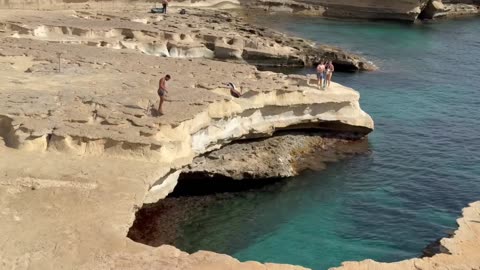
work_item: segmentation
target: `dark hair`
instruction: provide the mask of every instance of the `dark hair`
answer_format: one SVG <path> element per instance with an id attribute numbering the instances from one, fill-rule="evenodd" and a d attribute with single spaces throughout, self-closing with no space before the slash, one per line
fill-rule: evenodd
<path id="1" fill-rule="evenodd" d="M 171 78 L 171 77 L 168 73 L 165 77 L 169 79 Z"/>

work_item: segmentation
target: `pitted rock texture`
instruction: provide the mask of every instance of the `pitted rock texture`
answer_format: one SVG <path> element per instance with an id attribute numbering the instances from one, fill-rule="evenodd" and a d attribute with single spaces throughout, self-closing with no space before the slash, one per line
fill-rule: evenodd
<path id="1" fill-rule="evenodd" d="M 66 43 L 123 50 L 135 50 L 144 54 L 164 57 L 183 58 L 212 58 L 238 62 L 246 62 L 258 65 L 277 66 L 308 66 L 314 64 L 316 59 L 323 59 L 332 60 L 337 66 L 337 71 L 375 70 L 376 66 L 362 57 L 331 46 L 323 45 L 319 46 L 308 40 L 290 37 L 270 29 L 255 26 L 247 23 L 242 18 L 233 16 L 229 13 L 216 11 L 191 9 L 187 15 L 173 14 L 164 15 L 150 14 L 143 12 L 79 12 L 67 11 L 45 12 L 16 11 L 14 15 L 7 11 L 0 12 L 1 26 L 12 37 L 23 39 L 32 39 L 46 41 L 53 43 Z M 23 16 L 21 21 L 17 21 L 18 16 Z"/>
<path id="2" fill-rule="evenodd" d="M 323 162 L 334 161 L 345 155 L 367 151 L 366 140 L 357 141 L 358 137 L 348 134 L 333 134 L 312 132 L 308 134 L 296 134 L 280 135 L 264 139 L 252 141 L 243 141 L 228 145 L 220 149 L 196 158 L 182 173 L 180 177 L 184 181 L 200 181 L 206 178 L 216 179 L 216 178 L 240 180 L 278 178 L 291 177 L 306 169 L 320 169 L 325 166 Z"/>
<path id="3" fill-rule="evenodd" d="M 73 17 L 69 20 L 64 18 L 71 12 L 61 12 L 57 19 L 54 15 L 59 12 L 50 12 L 45 20 L 56 25 L 49 28 L 53 36 L 46 35 L 46 27 L 39 29 L 34 27 L 44 19 L 24 12 L 25 24 L 9 23 L 1 41 L 5 67 L 0 98 L 6 103 L 0 110 L 2 130 L 0 134 L 6 146 L 18 149 L 41 152 L 50 151 L 90 156 L 104 155 L 132 159 L 140 159 L 168 162 L 191 159 L 194 155 L 215 149 L 234 139 L 263 136 L 267 136 L 276 130 L 295 125 L 311 125 L 330 129 L 351 126 L 352 130 L 365 134 L 373 130 L 373 120 L 361 110 L 358 103 L 359 95 L 351 89 L 335 84 L 330 91 L 320 91 L 314 88 L 305 76 L 285 75 L 268 72 L 258 72 L 253 66 L 216 61 L 200 58 L 161 58 L 133 50 L 118 50 L 103 46 L 89 46 L 56 40 L 55 32 L 79 32 L 88 37 L 95 37 L 106 33 L 110 36 L 117 36 L 118 31 L 104 32 L 117 24 L 125 28 L 128 23 L 123 20 L 104 23 L 96 17 L 90 19 Z M 159 78 L 168 73 L 174 78 L 170 83 L 172 88 L 165 106 L 166 115 L 159 117 L 154 116 L 158 101 L 157 90 Z M 240 99 L 235 99 L 230 96 L 224 83 L 234 81 L 246 94 Z M 40 30 L 42 38 L 19 38 L 15 35 L 22 35 Z M 122 28 L 121 33 L 128 35 L 140 30 L 137 22 L 132 29 Z M 183 37 L 181 33 L 173 32 L 168 35 Z M 87 24 L 90 30 L 80 31 Z"/>

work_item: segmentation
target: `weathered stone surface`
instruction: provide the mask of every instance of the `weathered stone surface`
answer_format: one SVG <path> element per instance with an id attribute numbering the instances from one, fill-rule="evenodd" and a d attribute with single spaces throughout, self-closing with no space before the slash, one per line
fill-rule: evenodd
<path id="1" fill-rule="evenodd" d="M 352 134 L 343 134 L 344 140 L 339 134 L 317 133 L 313 132 L 309 134 L 298 134 L 280 135 L 270 138 L 253 141 L 240 142 L 228 145 L 220 149 L 196 158 L 182 173 L 180 178 L 186 181 L 196 181 L 207 178 L 216 179 L 216 178 L 240 180 L 253 179 L 283 178 L 294 176 L 306 169 L 319 169 L 325 166 L 323 162 L 333 161 L 339 159 L 344 155 L 363 151 L 367 149 L 366 141 L 355 141 L 359 137 Z M 313 164 L 309 160 L 314 160 Z"/>
<path id="2" fill-rule="evenodd" d="M 431 19 L 441 17 L 453 17 L 478 14 L 480 3 L 478 0 L 442 0 L 424 0 L 410 0 L 404 1 L 384 0 L 359 0 L 355 1 L 345 0 L 285 0 L 264 0 L 262 1 L 249 1 L 251 8 L 258 8 L 270 13 L 275 12 L 287 12 L 319 16 L 347 18 L 380 19 L 407 21 L 414 21 L 418 18 L 423 19 Z"/>
<path id="3" fill-rule="evenodd" d="M 435 19 L 433 18 L 445 16 L 448 10 L 442 2 L 441 0 L 431 0 L 423 10 L 419 17 L 422 19 Z"/>
<path id="4" fill-rule="evenodd" d="M 447 17 L 452 17 L 471 16 L 480 14 L 480 3 L 476 2 L 475 4 L 465 4 L 461 3 L 449 4 L 444 4 L 446 11 L 443 15 Z M 470 1 L 465 1 L 468 2 Z"/>
<path id="5" fill-rule="evenodd" d="M 212 58 L 240 60 L 251 63 L 272 66 L 303 66 L 312 64 L 312 59 L 324 58 L 333 60 L 335 64 L 339 64 L 337 71 L 348 70 L 375 70 L 375 66 L 362 57 L 331 46 L 317 46 L 313 43 L 306 40 L 287 36 L 278 32 L 249 24 L 243 20 L 228 13 L 206 10 L 198 10 L 192 9 L 187 16 L 176 14 L 166 16 L 158 15 L 149 15 L 142 12 L 133 12 L 120 16 L 110 12 L 101 13 L 93 12 L 76 12 L 70 11 L 44 12 L 45 17 L 40 17 L 31 11 L 16 11 L 14 16 L 8 12 L 1 13 L 0 18 L 4 21 L 3 28 L 17 38 L 42 40 L 52 42 L 67 43 L 127 50 L 134 50 L 150 55 L 179 58 Z M 16 22 L 16 16 L 23 16 L 22 22 Z"/>

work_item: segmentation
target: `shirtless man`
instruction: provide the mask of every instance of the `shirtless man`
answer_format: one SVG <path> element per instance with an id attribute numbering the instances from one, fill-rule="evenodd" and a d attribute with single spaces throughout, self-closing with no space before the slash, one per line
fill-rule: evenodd
<path id="1" fill-rule="evenodd" d="M 318 88 L 322 88 L 323 90 L 323 81 L 325 78 L 325 73 L 326 67 L 324 63 L 324 61 L 321 61 L 319 65 L 318 65 L 316 70 L 317 72 L 317 76 L 318 82 L 317 84 Z"/>
<path id="2" fill-rule="evenodd" d="M 167 74 L 167 75 L 159 80 L 159 87 L 157 91 L 158 94 L 160 98 L 158 110 L 159 115 L 163 115 L 162 106 L 163 102 L 165 101 L 165 97 L 168 92 L 167 90 L 166 83 L 168 81 L 171 79 L 171 76 Z"/>

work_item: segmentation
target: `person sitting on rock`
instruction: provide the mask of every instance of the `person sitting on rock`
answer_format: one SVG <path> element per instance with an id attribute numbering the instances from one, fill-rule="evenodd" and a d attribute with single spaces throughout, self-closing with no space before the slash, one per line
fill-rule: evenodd
<path id="1" fill-rule="evenodd" d="M 317 78 L 318 80 L 317 87 L 323 89 L 323 81 L 325 78 L 325 73 L 326 67 L 324 61 L 322 60 L 319 65 L 318 65 L 316 70 L 317 72 Z"/>
<path id="2" fill-rule="evenodd" d="M 166 83 L 168 81 L 171 79 L 171 76 L 167 74 L 167 75 L 159 80 L 159 87 L 157 91 L 158 96 L 159 94 L 160 99 L 159 103 L 158 112 L 160 115 L 163 115 L 162 107 L 163 103 L 165 100 L 166 94 L 168 93 Z"/>
<path id="3" fill-rule="evenodd" d="M 238 98 L 243 94 L 236 89 L 236 85 L 234 83 L 230 82 L 228 83 L 227 84 L 228 88 L 229 86 L 230 92 L 230 93 L 233 97 Z"/>

